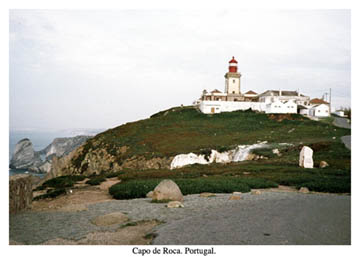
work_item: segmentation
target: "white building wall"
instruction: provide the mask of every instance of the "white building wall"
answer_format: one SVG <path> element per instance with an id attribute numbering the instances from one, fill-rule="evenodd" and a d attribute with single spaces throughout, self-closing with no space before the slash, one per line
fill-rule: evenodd
<path id="1" fill-rule="evenodd" d="M 321 105 L 315 106 L 310 109 L 310 115 L 316 117 L 326 117 L 330 116 L 329 107 L 328 105 L 322 104 Z"/>
<path id="2" fill-rule="evenodd" d="M 266 113 L 282 113 L 280 114 L 289 113 L 297 113 L 297 105 L 296 103 L 292 101 L 288 101 L 287 103 L 283 103 L 279 101 L 274 102 L 269 104 L 266 104 Z"/>
<path id="3" fill-rule="evenodd" d="M 307 109 L 301 109 L 300 112 L 300 114 L 305 115 L 310 115 L 309 111 L 311 110 Z"/>
<path id="4" fill-rule="evenodd" d="M 230 112 L 240 110 L 245 110 L 250 109 L 254 111 L 260 111 L 265 112 L 266 110 L 266 105 L 265 103 L 257 102 L 246 102 L 226 101 L 201 101 L 200 106 L 201 113 L 202 112 L 207 114 L 225 112 Z"/>

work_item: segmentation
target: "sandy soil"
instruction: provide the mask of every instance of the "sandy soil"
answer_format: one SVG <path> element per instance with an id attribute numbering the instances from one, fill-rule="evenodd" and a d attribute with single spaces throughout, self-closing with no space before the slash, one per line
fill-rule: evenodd
<path id="1" fill-rule="evenodd" d="M 36 201 L 32 202 L 32 211 L 47 211 L 51 210 L 62 211 L 78 211 L 85 210 L 87 205 L 99 202 L 113 200 L 113 199 L 108 192 L 108 188 L 117 183 L 120 182 L 117 178 L 110 178 L 105 181 L 98 186 L 90 186 L 86 183 L 87 179 L 76 184 L 74 189 L 72 189 L 72 193 L 60 196 L 54 199 L 43 199 Z"/>

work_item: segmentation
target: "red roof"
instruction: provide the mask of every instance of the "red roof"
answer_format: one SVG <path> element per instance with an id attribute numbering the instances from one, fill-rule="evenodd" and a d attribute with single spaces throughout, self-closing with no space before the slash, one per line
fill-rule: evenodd
<path id="1" fill-rule="evenodd" d="M 323 100 L 318 98 L 313 98 L 315 99 L 310 100 L 310 104 L 329 104 L 329 103 Z"/>
<path id="2" fill-rule="evenodd" d="M 235 59 L 233 55 L 232 60 L 229 61 L 229 63 L 238 63 Z"/>
<path id="3" fill-rule="evenodd" d="M 257 93 L 251 90 L 247 92 L 244 94 L 248 94 L 257 95 Z"/>

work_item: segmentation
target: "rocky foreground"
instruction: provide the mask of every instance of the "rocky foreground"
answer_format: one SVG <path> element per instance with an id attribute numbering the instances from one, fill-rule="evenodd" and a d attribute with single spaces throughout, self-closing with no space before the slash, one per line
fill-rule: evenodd
<path id="1" fill-rule="evenodd" d="M 274 189 L 254 190 L 250 193 L 218 194 L 207 193 L 184 196 L 181 208 L 166 208 L 167 203 L 153 203 L 150 198 L 127 200 L 113 200 L 107 193 L 108 187 L 118 182 L 117 177 L 106 181 L 99 186 L 87 186 L 84 181 L 76 185 L 71 193 L 52 200 L 45 199 L 33 202 L 33 210 L 10 216 L 10 244 L 150 244 L 238 244 L 350 244 L 350 196 L 344 195 L 309 193 L 306 189 L 300 192 L 293 188 L 281 187 Z"/>

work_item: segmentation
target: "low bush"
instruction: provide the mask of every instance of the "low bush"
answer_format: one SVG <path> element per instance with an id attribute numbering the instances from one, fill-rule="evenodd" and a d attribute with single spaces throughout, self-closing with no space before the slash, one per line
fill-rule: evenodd
<path id="1" fill-rule="evenodd" d="M 66 190 L 65 188 L 62 188 L 58 189 L 48 190 L 48 192 L 46 194 L 40 195 L 36 197 L 33 198 L 34 201 L 47 198 L 54 198 L 60 195 L 66 194 Z"/>
<path id="2" fill-rule="evenodd" d="M 117 172 L 112 172 L 108 173 L 104 176 L 106 176 L 106 178 L 111 178 L 116 177 L 120 175 L 125 174 L 125 172 L 121 171 Z"/>
<path id="3" fill-rule="evenodd" d="M 51 179 L 44 182 L 41 188 L 45 189 L 46 187 L 59 188 L 72 187 L 77 181 L 81 181 L 85 179 L 87 177 L 80 175 L 71 175 L 67 176 L 62 176 Z"/>
<path id="4" fill-rule="evenodd" d="M 133 180 L 123 183 L 118 183 L 114 185 L 109 188 L 109 193 L 116 199 L 125 199 L 142 198 L 146 197 L 146 194 L 154 189 L 160 181 L 161 180 Z"/>
<path id="5" fill-rule="evenodd" d="M 96 176 L 98 177 L 93 177 L 89 179 L 86 183 L 86 184 L 93 185 L 98 185 L 106 180 L 107 179 L 103 176 Z"/>
<path id="6" fill-rule="evenodd" d="M 320 179 L 317 181 L 312 181 L 304 183 L 296 187 L 298 188 L 302 187 L 306 187 L 311 191 L 321 192 L 338 193 L 350 193 L 351 191 L 351 185 L 350 178 L 346 179 L 347 178 L 341 178 L 338 180 L 333 180 L 326 178 L 322 178 L 324 179 Z"/>
<path id="7" fill-rule="evenodd" d="M 260 178 L 246 178 L 224 177 L 215 177 L 211 178 L 178 179 L 174 180 L 184 195 L 191 194 L 198 194 L 203 192 L 222 193 L 231 193 L 235 191 L 242 192 L 249 192 L 251 188 L 262 188 L 277 187 L 277 184 L 268 180 Z M 160 183 L 161 179 L 148 179 L 146 180 L 133 180 L 116 184 L 109 188 L 109 193 L 116 199 L 126 199 L 141 198 L 145 197 L 148 192 L 153 190 Z"/>

